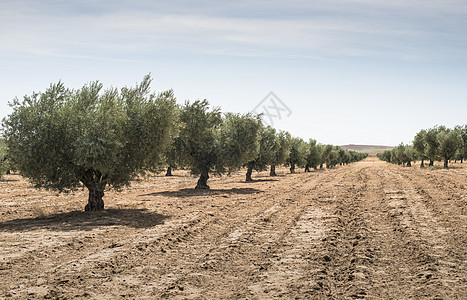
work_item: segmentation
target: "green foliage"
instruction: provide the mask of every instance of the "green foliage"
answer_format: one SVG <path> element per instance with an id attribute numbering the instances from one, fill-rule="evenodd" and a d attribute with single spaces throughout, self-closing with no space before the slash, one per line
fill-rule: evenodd
<path id="1" fill-rule="evenodd" d="M 326 166 L 330 168 L 332 168 L 339 164 L 340 155 L 339 152 L 338 147 L 331 147 L 330 151 L 328 153 L 326 162 Z"/>
<path id="2" fill-rule="evenodd" d="M 440 156 L 439 155 L 439 142 L 437 137 L 439 130 L 440 130 L 438 126 L 436 126 L 427 130 L 425 136 L 424 140 L 426 146 L 425 155 L 430 161 L 430 165 L 433 165 L 433 162 L 439 160 Z"/>
<path id="3" fill-rule="evenodd" d="M 382 153 L 376 155 L 381 160 L 391 163 L 395 164 L 411 166 L 411 164 L 416 158 L 416 151 L 412 145 L 406 145 L 402 143 L 396 147 L 391 150 L 387 150 Z"/>
<path id="4" fill-rule="evenodd" d="M 447 168 L 448 166 L 448 161 L 457 153 L 458 149 L 462 147 L 463 142 L 460 131 L 456 129 L 451 129 L 443 127 L 440 127 L 437 137 L 438 142 L 439 146 L 438 152 L 440 156 L 444 158 L 444 167 Z"/>
<path id="5" fill-rule="evenodd" d="M 413 147 L 417 157 L 419 159 L 422 161 L 428 159 L 427 155 L 426 154 L 427 149 L 426 138 L 427 131 L 426 130 L 422 130 L 418 132 L 414 138 L 413 143 Z"/>
<path id="6" fill-rule="evenodd" d="M 449 159 L 463 160 L 465 157 L 465 153 L 467 145 L 467 125 L 463 126 L 457 126 L 453 129 L 447 128 L 444 126 L 435 126 L 429 129 L 419 131 L 415 136 L 413 142 L 413 146 L 405 145 L 401 144 L 397 147 L 390 151 L 386 151 L 378 157 L 382 160 L 398 164 L 409 164 L 419 158 L 422 162 L 421 166 L 423 167 L 423 160 L 428 159 L 430 160 L 430 167 L 433 166 L 433 162 L 439 160 L 444 160 L 444 167 L 448 168 Z"/>
<path id="7" fill-rule="evenodd" d="M 273 163 L 275 154 L 275 150 L 278 145 L 277 141 L 278 142 L 275 129 L 269 126 L 265 127 L 266 126 L 261 126 L 259 132 L 259 150 L 255 158 L 247 163 L 246 162 L 246 166 L 250 169 L 258 171 L 262 171 L 266 170 L 267 166 Z"/>
<path id="8" fill-rule="evenodd" d="M 213 169 L 222 172 L 222 168 L 218 161 L 220 147 L 219 140 L 219 129 L 222 123 L 222 115 L 219 108 L 209 109 L 209 104 L 207 100 L 199 101 L 199 100 L 192 103 L 188 102 L 181 108 L 180 116 L 181 126 L 179 136 L 183 144 L 184 153 L 187 158 L 187 165 L 190 167 L 192 174 L 197 175 L 210 172 Z"/>
<path id="9" fill-rule="evenodd" d="M 306 156 L 307 146 L 306 142 L 303 141 L 303 139 L 296 137 L 292 137 L 291 139 L 290 146 L 290 150 L 288 158 L 286 160 L 286 164 L 291 167 L 290 168 L 291 173 L 295 173 L 295 166 L 302 167 L 305 165 L 306 161 Z"/>
<path id="10" fill-rule="evenodd" d="M 182 123 L 179 136 L 183 144 L 184 155 L 187 159 L 187 164 L 190 169 L 192 174 L 202 176 L 203 180 L 198 182 L 198 188 L 209 188 L 206 183 L 210 173 L 223 174 L 239 168 L 247 162 L 255 158 L 258 152 L 259 143 L 258 140 L 258 133 L 261 123 L 259 117 L 248 114 L 243 115 L 228 113 L 223 118 L 219 108 L 215 108 L 210 111 L 208 101 L 204 100 L 199 102 L 199 100 L 192 103 L 188 102 L 181 108 L 180 119 Z"/>
<path id="11" fill-rule="evenodd" d="M 459 160 L 465 160 L 467 157 L 467 124 L 462 126 L 457 126 L 456 128 L 459 132 L 462 142 L 461 146 L 459 149 Z"/>
<path id="12" fill-rule="evenodd" d="M 321 169 L 322 167 L 323 169 L 323 165 L 325 162 L 325 145 L 321 144 L 317 144 L 316 147 L 318 153 L 318 157 L 319 157 L 318 163 Z"/>
<path id="13" fill-rule="evenodd" d="M 307 151 L 306 162 L 307 167 L 310 168 L 317 169 L 321 162 L 321 157 L 320 152 L 317 145 L 317 141 L 313 139 L 310 139 L 308 143 L 308 147 Z"/>
<path id="14" fill-rule="evenodd" d="M 329 144 L 325 145 L 324 146 L 322 157 L 324 163 L 326 163 L 326 168 L 331 167 L 331 161 L 333 158 L 331 153 L 334 149 L 334 146 Z"/>
<path id="15" fill-rule="evenodd" d="M 220 129 L 221 149 L 221 157 L 224 166 L 224 170 L 228 170 L 228 172 L 239 169 L 243 165 L 249 161 L 255 159 L 259 152 L 259 134 L 262 124 L 259 117 L 249 113 L 247 114 L 241 114 L 227 113 Z M 264 151 L 263 155 L 267 155 Z"/>
<path id="16" fill-rule="evenodd" d="M 289 157 L 291 144 L 291 134 L 285 131 L 279 131 L 276 135 L 274 145 L 272 150 L 273 152 L 272 160 L 271 164 L 276 165 L 286 164 L 286 159 Z"/>
<path id="17" fill-rule="evenodd" d="M 157 94 L 150 91 L 151 78 L 148 74 L 140 84 L 133 88 L 124 87 L 120 91 L 115 88 L 103 89 L 103 85 L 97 81 L 88 84 L 77 90 L 66 89 L 62 82 L 52 85 L 43 93 L 34 93 L 30 96 L 25 96 L 21 103 L 17 98 L 12 102 L 13 113 L 4 120 L 4 134 L 12 162 L 24 176 L 28 177 L 36 186 L 62 191 L 73 189 L 83 184 L 90 190 L 91 202 L 91 190 L 98 191 L 101 199 L 106 186 L 118 188 L 129 184 L 130 180 L 148 170 L 153 171 L 159 168 L 163 160 L 163 156 L 174 135 L 174 125 L 177 119 L 175 99 L 172 90 Z M 101 207 L 95 209 L 103 209 L 103 201 Z"/>
<path id="18" fill-rule="evenodd" d="M 167 166 L 168 167 L 172 169 L 173 169 L 186 166 L 187 157 L 186 157 L 184 149 L 182 140 L 178 136 L 173 139 L 171 144 L 168 149 L 165 155 L 165 162 Z"/>
<path id="19" fill-rule="evenodd" d="M 10 168 L 9 160 L 7 156 L 8 150 L 5 142 L 4 139 L 0 138 L 0 177 L 7 172 Z"/>

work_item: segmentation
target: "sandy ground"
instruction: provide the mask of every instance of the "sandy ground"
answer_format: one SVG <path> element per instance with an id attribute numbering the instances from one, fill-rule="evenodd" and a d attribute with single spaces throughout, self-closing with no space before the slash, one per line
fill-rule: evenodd
<path id="1" fill-rule="evenodd" d="M 0 298 L 37 299 L 273 299 L 467 299 L 467 164 L 457 164 L 451 170 L 395 166 L 370 158 L 357 164 L 308 173 L 286 174 L 286 169 L 281 169 L 278 177 L 272 178 L 265 172 L 253 174 L 255 182 L 244 184 L 244 172 L 210 180 L 211 192 L 193 190 L 197 179 L 175 170 L 173 178 L 158 176 L 134 182 L 131 187 L 119 192 L 107 192 L 104 198 L 106 210 L 102 212 L 82 213 L 87 197 L 85 190 L 63 195 L 35 190 L 19 176 L 9 174 L 0 183 Z"/>

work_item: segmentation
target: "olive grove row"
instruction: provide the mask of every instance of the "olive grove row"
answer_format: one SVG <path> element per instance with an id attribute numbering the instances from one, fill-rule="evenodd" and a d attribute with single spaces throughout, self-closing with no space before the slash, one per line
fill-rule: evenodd
<path id="1" fill-rule="evenodd" d="M 251 114 L 222 113 L 219 108 L 210 108 L 207 100 L 190 102 L 178 105 L 171 90 L 156 94 L 150 90 L 151 77 L 147 75 L 141 83 L 133 87 L 103 89 L 103 85 L 98 82 L 92 82 L 77 90 L 67 89 L 61 82 L 51 85 L 44 93 L 34 93 L 21 101 L 16 98 L 11 104 L 13 111 L 3 122 L 1 148 L 2 168 L 14 168 L 38 187 L 62 191 L 68 191 L 84 186 L 90 192 L 85 210 L 102 210 L 104 191 L 108 188 L 118 189 L 129 184 L 131 179 L 149 172 L 159 172 L 165 167 L 169 176 L 174 168 L 186 168 L 199 177 L 196 189 L 209 189 L 207 182 L 211 174 L 221 175 L 246 167 L 246 180 L 251 182 L 253 169 L 259 171 L 270 167 L 270 175 L 275 176 L 275 166 L 288 165 L 292 174 L 296 167 L 303 167 L 307 170 L 346 164 L 363 159 L 366 155 L 329 145 L 322 145 L 313 140 L 306 142 L 283 131 L 279 131 L 263 125 L 259 116 Z"/>
<path id="2" fill-rule="evenodd" d="M 421 161 L 421 168 L 425 165 L 424 161 L 429 160 L 429 166 L 433 166 L 434 161 L 444 161 L 444 168 L 448 168 L 449 160 L 458 160 L 462 163 L 467 156 L 467 125 L 462 126 L 457 126 L 453 129 L 442 126 L 436 126 L 432 128 L 419 131 L 415 136 L 411 145 L 401 144 L 391 150 L 387 150 L 382 153 L 377 155 L 380 159 L 395 164 L 411 166 L 412 162 L 417 161 Z"/>

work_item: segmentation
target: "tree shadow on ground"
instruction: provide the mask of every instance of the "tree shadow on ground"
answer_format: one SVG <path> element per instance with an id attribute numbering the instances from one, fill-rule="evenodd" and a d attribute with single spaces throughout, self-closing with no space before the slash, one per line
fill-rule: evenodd
<path id="1" fill-rule="evenodd" d="M 30 231 L 40 229 L 45 229 L 53 231 L 89 231 L 97 227 L 114 226 L 125 226 L 135 228 L 148 228 L 162 224 L 169 216 L 163 215 L 143 209 L 108 209 L 101 211 L 95 211 L 91 212 L 77 211 L 56 214 L 52 214 L 47 216 L 32 218 L 18 219 L 2 222 L 0 222 L 0 231 L 9 232 L 13 232 Z"/>
<path id="2" fill-rule="evenodd" d="M 205 195 L 212 196 L 222 195 L 243 194 L 249 194 L 262 193 L 263 191 L 258 189 L 250 188 L 243 188 L 221 189 L 199 190 L 192 188 L 188 188 L 175 191 L 165 191 L 139 195 L 140 197 L 149 196 L 158 196 L 177 197 L 184 198 L 198 196 L 207 196 Z"/>
<path id="3" fill-rule="evenodd" d="M 248 183 L 265 182 L 271 182 L 280 181 L 277 179 L 263 179 L 259 178 L 257 179 L 253 178 L 252 181 L 242 181 L 239 183 Z"/>

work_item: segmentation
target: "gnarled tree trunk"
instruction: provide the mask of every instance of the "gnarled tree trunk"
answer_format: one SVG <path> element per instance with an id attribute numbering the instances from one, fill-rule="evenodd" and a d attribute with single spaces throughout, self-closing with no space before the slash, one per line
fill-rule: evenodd
<path id="1" fill-rule="evenodd" d="M 167 169 L 166 175 L 164 176 L 173 176 L 172 173 L 172 168 L 170 165 Z"/>
<path id="2" fill-rule="evenodd" d="M 420 167 L 423 168 L 425 167 L 423 158 L 421 161 L 421 163 Z"/>
<path id="3" fill-rule="evenodd" d="M 445 169 L 449 168 L 448 165 L 449 159 L 445 157 L 444 162 L 444 168 L 447 168 Z"/>
<path id="4" fill-rule="evenodd" d="M 251 167 L 249 167 L 247 168 L 246 177 L 246 182 L 251 182 L 253 181 L 252 176 L 252 171 L 253 171 Z"/>
<path id="5" fill-rule="evenodd" d="M 305 173 L 307 172 L 310 172 L 310 168 L 309 164 L 306 164 L 305 167 L 305 171 L 304 169 Z"/>
<path id="6" fill-rule="evenodd" d="M 209 190 L 210 188 L 207 184 L 207 182 L 209 178 L 208 172 L 203 172 L 200 176 L 200 177 L 195 188 L 196 189 L 200 189 Z"/>
<path id="7" fill-rule="evenodd" d="M 290 167 L 290 171 L 291 173 L 295 173 L 295 164 L 292 164 Z"/>
<path id="8" fill-rule="evenodd" d="M 107 182 L 107 177 L 105 176 L 99 171 L 92 169 L 90 169 L 85 172 L 83 177 L 81 179 L 82 183 L 86 186 L 89 192 L 88 203 L 85 207 L 85 211 L 97 211 L 104 210 L 104 204 L 103 200 L 104 192 Z"/>
<path id="9" fill-rule="evenodd" d="M 85 207 L 85 211 L 97 211 L 104 210 L 104 203 L 103 201 L 104 191 L 99 190 L 95 189 L 89 189 L 89 194 L 88 203 Z"/>
<path id="10" fill-rule="evenodd" d="M 430 159 L 429 166 L 433 166 L 434 165 L 434 161 Z"/>
<path id="11" fill-rule="evenodd" d="M 275 164 L 272 164 L 270 168 L 270 176 L 277 176 L 276 171 L 275 172 L 276 167 Z"/>

